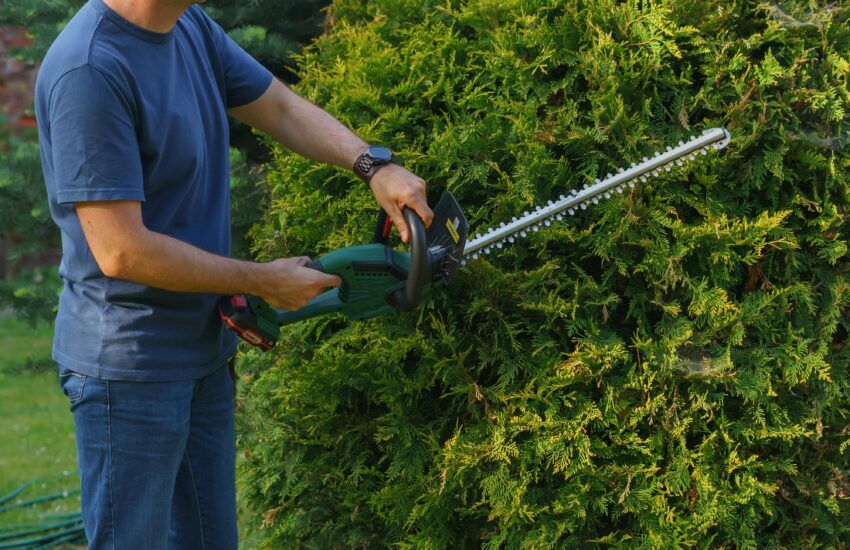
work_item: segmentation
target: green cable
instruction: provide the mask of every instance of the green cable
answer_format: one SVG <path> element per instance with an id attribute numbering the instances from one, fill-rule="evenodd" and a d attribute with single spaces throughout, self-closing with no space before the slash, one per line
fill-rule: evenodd
<path id="1" fill-rule="evenodd" d="M 37 480 L 32 480 L 23 484 L 9 493 L 0 497 L 0 505 L 1 505 L 11 500 L 20 494 Z"/>
<path id="2" fill-rule="evenodd" d="M 55 523 L 49 523 L 42 522 L 38 523 L 34 522 L 6 525 L 0 525 L 0 536 L 5 536 L 3 532 L 40 527 L 46 525 L 50 525 L 62 523 L 66 520 L 74 519 L 78 521 L 82 521 L 81 512 L 73 512 L 66 517 L 60 518 L 52 518 L 49 516 L 39 516 L 42 517 L 46 517 L 53 520 Z"/>
<path id="3" fill-rule="evenodd" d="M 72 525 L 82 527 L 82 518 L 78 518 L 63 522 L 39 524 L 34 524 L 25 530 L 6 534 L 0 534 L 0 542 L 18 539 L 23 537 L 42 533 L 64 527 L 68 527 Z"/>
<path id="4" fill-rule="evenodd" d="M 86 544 L 86 539 L 80 511 L 63 513 L 43 514 L 38 516 L 47 520 L 40 523 L 35 522 L 12 525 L 0 525 L 0 549 L 25 548 L 52 548 L 60 544 L 69 543 Z M 45 476 L 28 481 L 10 492 L 0 497 L 0 512 L 32 506 L 41 503 L 66 498 L 75 494 L 79 493 L 79 489 L 73 489 L 16 502 L 9 503 L 31 486 L 49 476 Z M 66 472 L 61 476 L 68 476 Z"/>
<path id="5" fill-rule="evenodd" d="M 66 543 L 77 544 L 86 544 L 87 540 L 85 534 L 82 530 L 78 533 L 74 534 L 70 534 L 64 537 L 49 542 L 43 545 L 35 547 L 34 548 L 38 549 L 42 549 L 55 548 L 57 545 Z"/>
<path id="6" fill-rule="evenodd" d="M 74 517 L 81 516 L 81 511 L 72 511 L 74 512 L 55 513 L 43 514 L 39 515 L 39 517 L 58 520 L 67 519 Z"/>
<path id="7" fill-rule="evenodd" d="M 3 534 L 4 532 L 37 527 L 44 525 L 43 523 L 21 523 L 23 524 L 4 525 L 0 527 L 0 534 Z"/>
<path id="8" fill-rule="evenodd" d="M 79 493 L 79 489 L 72 489 L 53 494 L 35 498 L 0 507 L 0 512 L 2 512 L 18 508 L 26 507 L 43 502 L 61 499 Z"/>
<path id="9" fill-rule="evenodd" d="M 73 474 L 76 474 L 76 471 L 64 471 L 59 473 L 42 476 L 32 479 L 24 483 L 20 486 L 5 495 L 0 496 L 0 505 L 1 505 L 11 500 L 20 494 L 29 487 L 34 484 L 41 481 L 57 477 L 67 477 Z"/>
<path id="10" fill-rule="evenodd" d="M 71 535 L 79 536 L 82 527 L 76 527 L 74 528 L 68 529 L 45 535 L 38 537 L 18 540 L 12 542 L 0 543 L 0 549 L 31 548 L 38 545 L 42 545 L 55 542 L 57 538 L 63 537 Z"/>
<path id="11" fill-rule="evenodd" d="M 86 544 L 86 537 L 82 522 L 82 514 L 78 511 L 52 514 L 40 514 L 46 521 L 39 523 L 22 523 L 14 525 L 0 525 L 0 549 L 11 548 L 42 548 L 53 547 L 67 543 Z M 4 495 L 0 496 L 0 512 L 21 508 L 26 508 L 44 502 L 66 498 L 81 491 L 77 488 L 8 504 L 31 486 L 49 477 L 68 476 L 67 471 L 61 474 L 38 477 L 27 482 Z"/>

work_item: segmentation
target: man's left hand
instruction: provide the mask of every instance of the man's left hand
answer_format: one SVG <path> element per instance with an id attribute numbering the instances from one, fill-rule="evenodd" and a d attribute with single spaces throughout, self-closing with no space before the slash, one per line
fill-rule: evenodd
<path id="1" fill-rule="evenodd" d="M 403 167 L 393 164 L 389 164 L 380 168 L 372 177 L 370 181 L 370 186 L 373 191 L 377 201 L 386 212 L 398 230 L 403 242 L 408 242 L 409 232 L 402 211 L 405 206 L 411 208 L 423 219 L 425 226 L 429 227 L 434 215 L 427 203 L 425 191 L 426 185 L 425 181 Z"/>

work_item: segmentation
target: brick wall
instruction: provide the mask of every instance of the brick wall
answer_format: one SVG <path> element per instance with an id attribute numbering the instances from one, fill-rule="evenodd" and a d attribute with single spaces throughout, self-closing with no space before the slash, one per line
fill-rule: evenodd
<path id="1" fill-rule="evenodd" d="M 32 108 L 32 91 L 35 83 L 36 67 L 19 61 L 11 54 L 10 49 L 28 44 L 29 40 L 26 36 L 24 29 L 18 27 L 0 26 L 0 108 L 6 115 L 8 124 L 14 129 L 35 128 L 35 120 Z"/>
<path id="2" fill-rule="evenodd" d="M 17 60 L 10 50 L 30 43 L 23 29 L 18 27 L 0 26 L 0 110 L 4 113 L 7 120 L 6 124 L 15 132 L 36 126 L 32 104 L 36 72 L 36 67 Z M 26 240 L 23 236 L 12 233 L 0 235 L 0 279 L 11 280 L 17 278 L 23 269 L 53 265 L 57 265 L 61 252 L 53 249 L 40 250 L 20 257 L 10 258 L 8 251 L 14 246 Z M 8 145 L 0 138 L 0 155 Z M 5 128 L 0 128 L 0 136 L 4 133 Z"/>

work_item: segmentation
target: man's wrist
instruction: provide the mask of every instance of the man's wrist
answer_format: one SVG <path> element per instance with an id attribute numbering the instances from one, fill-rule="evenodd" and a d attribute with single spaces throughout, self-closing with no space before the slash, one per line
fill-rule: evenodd
<path id="1" fill-rule="evenodd" d="M 386 166 L 393 163 L 394 157 L 390 149 L 382 146 L 368 146 L 356 159 L 353 166 L 353 171 L 368 184 L 377 171 Z"/>
<path id="2" fill-rule="evenodd" d="M 267 264 L 256 262 L 242 262 L 244 273 L 243 279 L 244 293 L 254 295 L 261 295 L 266 287 L 268 269 Z"/>
<path id="3" fill-rule="evenodd" d="M 374 167 L 368 176 L 365 180 L 366 184 L 371 186 L 371 183 L 374 177 L 378 172 L 387 167 L 396 165 L 393 161 L 388 163 L 384 164 Z"/>

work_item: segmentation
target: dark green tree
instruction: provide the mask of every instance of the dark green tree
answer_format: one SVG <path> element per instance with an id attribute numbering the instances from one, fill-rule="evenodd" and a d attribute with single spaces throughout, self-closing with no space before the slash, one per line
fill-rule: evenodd
<path id="1" fill-rule="evenodd" d="M 324 9 L 329 0 L 300 0 L 285 2 L 270 0 L 253 0 L 236 4 L 222 0 L 211 0 L 202 4 L 206 10 L 231 36 L 238 43 L 277 75 L 287 81 L 295 81 L 295 66 L 294 57 L 304 45 L 320 33 L 324 19 Z M 5 0 L 0 6 L 0 24 L 26 26 L 33 44 L 19 49 L 19 54 L 33 62 L 40 60 L 63 27 L 85 2 L 81 0 Z"/>
<path id="2" fill-rule="evenodd" d="M 429 184 L 432 198 L 449 188 L 465 207 L 473 230 L 496 224 L 705 128 L 725 125 L 734 135 L 728 150 L 629 191 L 518 243 L 502 254 L 469 264 L 453 287 L 418 310 L 355 323 L 333 315 L 287 327 L 274 353 L 248 353 L 246 394 L 240 415 L 241 485 L 249 496 L 267 547 L 347 548 L 838 547 L 850 540 L 850 259 L 847 249 L 850 175 L 850 9 L 840 4 L 815 2 L 548 0 L 336 0 L 330 11 L 334 27 L 305 52 L 299 90 L 374 142 L 391 144 Z M 275 146 L 269 215 L 253 229 L 258 255 L 267 259 L 367 242 L 375 206 L 368 189 L 348 173 L 312 163 Z"/>
<path id="3" fill-rule="evenodd" d="M 42 319 L 51 319 L 57 297 L 58 279 L 54 268 L 40 268 L 11 274 L 12 268 L 25 258 L 34 256 L 46 249 L 52 249 L 58 246 L 59 236 L 49 214 L 40 163 L 39 148 L 34 136 L 26 133 L 15 135 L 8 131 L 4 119 L 0 116 L 0 235 L 3 248 L 1 258 L 4 277 L 0 279 L 0 308 L 13 307 L 17 312 L 33 322 Z"/>
<path id="4" fill-rule="evenodd" d="M 321 31 L 325 16 L 324 9 L 328 4 L 329 0 L 302 0 L 282 2 L 271 0 L 257 0 L 235 3 L 222 0 L 210 0 L 203 5 L 206 11 L 227 30 L 232 38 L 279 77 L 289 82 L 296 82 L 297 72 L 295 58 L 303 46 L 315 38 Z"/>

